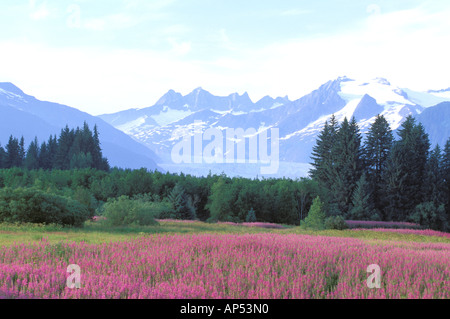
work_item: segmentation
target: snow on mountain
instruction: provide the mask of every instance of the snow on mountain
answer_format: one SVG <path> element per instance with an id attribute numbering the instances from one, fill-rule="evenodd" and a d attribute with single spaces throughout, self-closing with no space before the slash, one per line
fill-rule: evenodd
<path id="1" fill-rule="evenodd" d="M 340 123 L 344 118 L 350 119 L 355 117 L 363 133 L 367 131 L 377 115 L 381 114 L 386 118 L 393 130 L 397 130 L 408 115 L 418 116 L 425 110 L 441 102 L 450 101 L 450 89 L 438 91 L 420 92 L 397 87 L 384 78 L 378 78 L 367 80 L 354 80 L 344 76 L 324 84 L 314 91 L 295 101 L 289 101 L 288 97 L 274 99 L 268 96 L 253 104 L 247 93 L 241 95 L 234 93 L 227 96 L 217 97 L 199 87 L 184 97 L 172 90 L 162 97 L 154 106 L 138 110 L 131 110 L 101 117 L 150 147 L 163 161 L 161 165 L 175 171 L 200 171 L 199 166 L 192 167 L 188 164 L 176 166 L 171 163 L 170 153 L 174 146 L 184 135 L 192 135 L 195 129 L 217 128 L 223 130 L 230 128 L 254 129 L 259 133 L 275 128 L 279 128 L 280 146 L 280 174 L 296 171 L 292 163 L 309 163 L 312 148 L 325 122 L 334 114 Z M 203 171 L 206 175 L 211 168 L 220 169 L 231 175 L 244 171 L 235 167 L 218 165 L 205 166 Z M 174 137 L 173 132 L 181 133 Z M 149 125 L 148 119 L 153 120 Z"/>
<path id="2" fill-rule="evenodd" d="M 165 126 L 172 123 L 176 122 L 192 114 L 193 112 L 189 110 L 183 111 L 185 110 L 178 110 L 169 108 L 171 107 L 164 106 L 163 110 L 158 114 L 157 115 L 153 115 L 152 118 L 161 126 Z"/>
<path id="3" fill-rule="evenodd" d="M 367 130 L 374 121 L 376 116 L 380 114 L 386 118 L 393 130 L 397 129 L 408 114 L 416 115 L 422 113 L 423 107 L 408 99 L 408 94 L 403 90 L 393 85 L 385 79 L 381 78 L 376 78 L 369 81 L 359 81 L 346 78 L 340 80 L 340 84 L 341 88 L 339 94 L 347 104 L 340 110 L 334 114 L 340 123 L 346 117 L 349 121 L 354 115 L 362 131 Z M 322 127 L 325 118 L 330 118 L 332 114 L 329 114 L 308 125 L 312 130 L 316 131 Z M 308 127 L 304 130 L 308 131 Z"/>
<path id="4" fill-rule="evenodd" d="M 0 83 L 0 141 L 4 144 L 11 133 L 16 136 L 23 135 L 29 142 L 36 134 L 40 141 L 47 139 L 49 134 L 57 134 L 63 125 L 80 126 L 86 120 L 90 126 L 98 125 L 105 154 L 113 165 L 135 168 L 144 167 L 162 167 L 172 172 L 181 172 L 201 175 L 224 172 L 231 176 L 254 177 L 260 173 L 261 164 L 220 164 L 190 163 L 174 164 L 170 151 L 184 138 L 211 128 L 224 132 L 228 129 L 241 129 L 246 132 L 244 137 L 228 137 L 224 133 L 225 142 L 236 142 L 243 138 L 248 142 L 248 137 L 270 132 L 274 128 L 279 129 L 279 173 L 266 177 L 305 177 L 309 167 L 311 151 L 324 124 L 333 114 L 340 123 L 344 119 L 356 118 L 364 135 L 379 113 L 385 117 L 393 130 L 397 130 L 408 115 L 413 115 L 429 130 L 432 144 L 445 142 L 450 136 L 450 123 L 447 116 L 450 111 L 450 89 L 422 92 L 397 87 L 385 79 L 356 80 L 341 76 L 322 85 L 316 90 L 293 102 L 286 97 L 273 98 L 268 95 L 254 103 L 247 93 L 233 93 L 227 96 L 216 96 L 201 88 L 197 88 L 185 96 L 171 89 L 152 106 L 94 117 L 67 106 L 38 100 L 26 94 L 11 83 Z M 270 149 L 271 136 L 267 136 L 267 144 Z M 224 149 L 223 154 L 231 154 L 230 150 Z M 249 155 L 248 145 L 244 154 Z M 206 147 L 207 141 L 201 146 Z"/>
<path id="5" fill-rule="evenodd" d="M 384 115 L 393 129 L 398 128 L 405 117 L 406 113 L 419 114 L 423 108 L 413 102 L 408 100 L 406 94 L 399 88 L 391 85 L 386 79 L 380 78 L 376 78 L 369 81 L 358 81 L 345 77 L 341 77 L 334 81 L 338 85 L 337 94 L 344 102 L 343 107 L 336 111 L 328 114 L 322 114 L 304 127 L 283 137 L 282 140 L 288 140 L 292 138 L 299 140 L 316 136 L 322 129 L 325 122 L 334 114 L 338 122 L 342 122 L 346 117 L 349 121 L 354 115 L 362 130 L 367 130 L 378 114 Z"/>
<path id="6" fill-rule="evenodd" d="M 443 92 L 432 93 L 432 91 L 426 92 L 419 92 L 404 88 L 405 89 L 401 89 L 407 94 L 409 100 L 415 103 L 424 107 L 425 108 L 431 107 L 443 102 L 450 101 L 450 93 L 446 98 L 445 93 L 446 92 L 441 93 Z M 439 94 L 443 94 L 440 97 Z"/>
<path id="7" fill-rule="evenodd" d="M 339 94 L 345 101 L 349 102 L 355 100 L 359 100 L 365 95 L 376 97 L 377 103 L 382 104 L 386 104 L 389 102 L 393 102 L 401 104 L 413 104 L 406 99 L 401 89 L 392 86 L 386 79 L 381 78 L 377 78 L 367 82 L 363 81 L 359 81 L 347 79 L 346 81 L 341 81 L 341 89 Z"/>

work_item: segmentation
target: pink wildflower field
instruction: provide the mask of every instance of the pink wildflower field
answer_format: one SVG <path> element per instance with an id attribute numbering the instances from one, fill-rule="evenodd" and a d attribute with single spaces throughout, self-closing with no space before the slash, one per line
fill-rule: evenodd
<path id="1" fill-rule="evenodd" d="M 370 298 L 450 298 L 450 244 L 438 243 L 408 243 L 404 242 L 372 243 L 363 239 L 287 234 L 191 234 L 187 235 L 160 235 L 144 236 L 121 242 L 99 244 L 69 243 L 51 244 L 45 239 L 33 244 L 18 244 L 1 248 L 0 253 L 0 298 L 96 298 L 190 299 L 195 298 L 212 299 L 247 298 L 251 299 Z M 81 287 L 72 289 L 66 287 L 67 267 L 72 263 L 81 267 Z M 381 288 L 370 289 L 367 285 L 367 266 L 377 264 L 381 269 Z"/>

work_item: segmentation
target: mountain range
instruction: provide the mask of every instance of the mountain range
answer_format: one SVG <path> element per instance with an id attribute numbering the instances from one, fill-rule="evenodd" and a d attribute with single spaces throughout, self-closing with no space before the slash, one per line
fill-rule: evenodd
<path id="1" fill-rule="evenodd" d="M 322 85 L 311 93 L 293 101 L 286 97 L 274 98 L 267 96 L 254 103 L 246 92 L 242 95 L 235 93 L 225 96 L 216 96 L 201 88 L 197 88 L 185 96 L 171 89 L 153 105 L 138 109 L 131 109 L 112 114 L 106 114 L 95 117 L 64 105 L 40 101 L 26 94 L 10 83 L 0 83 L 0 142 L 4 145 L 10 135 L 23 136 L 29 141 L 37 135 L 40 141 L 46 140 L 50 134 L 57 134 L 67 123 L 70 127 L 81 126 L 85 120 L 91 126 L 97 123 L 104 152 L 113 166 L 132 168 L 144 167 L 178 173 L 205 175 L 210 172 L 219 174 L 223 172 L 232 176 L 256 177 L 261 175 L 261 163 L 251 164 L 247 161 L 246 165 L 237 163 L 237 153 L 233 163 L 175 163 L 172 154 L 173 148 L 187 138 L 195 142 L 194 134 L 211 130 L 224 132 L 229 129 L 242 129 L 252 136 L 260 136 L 265 132 L 272 134 L 274 128 L 279 130 L 279 173 L 265 177 L 306 177 L 309 167 L 311 150 L 326 120 L 334 114 L 338 121 L 355 116 L 364 135 L 378 114 L 384 115 L 395 132 L 409 114 L 423 124 L 429 135 L 431 143 L 443 146 L 450 136 L 450 89 L 421 92 L 395 86 L 385 79 L 377 78 L 366 81 L 356 80 L 341 76 Z M 250 148 L 247 144 L 245 156 L 249 156 Z M 237 141 L 231 137 L 228 141 Z"/>
<path id="2" fill-rule="evenodd" d="M 213 172 L 250 177 L 258 175 L 258 165 L 218 164 L 173 164 L 171 158 L 171 149 L 187 134 L 193 135 L 196 130 L 204 131 L 210 128 L 225 130 L 229 128 L 255 129 L 258 133 L 275 128 L 279 129 L 280 147 L 280 166 L 277 176 L 297 177 L 306 175 L 309 168 L 311 150 L 326 120 L 334 114 L 338 121 L 355 116 L 363 133 L 367 131 L 378 114 L 384 115 L 395 132 L 408 115 L 412 115 L 425 126 L 433 145 L 439 143 L 442 147 L 450 136 L 450 89 L 435 91 L 419 92 L 394 86 L 387 79 L 379 78 L 363 81 L 341 77 L 324 84 L 314 91 L 295 101 L 291 101 L 286 97 L 271 98 L 267 96 L 255 103 L 250 99 L 247 93 L 240 95 L 236 93 L 222 97 L 215 96 L 199 87 L 185 96 L 172 90 L 166 93 L 155 105 L 140 109 L 132 109 L 113 114 L 100 115 L 102 119 L 148 146 L 162 159 L 161 166 L 170 171 L 181 171 L 195 174 Z M 173 134 L 178 131 L 182 134 Z"/>

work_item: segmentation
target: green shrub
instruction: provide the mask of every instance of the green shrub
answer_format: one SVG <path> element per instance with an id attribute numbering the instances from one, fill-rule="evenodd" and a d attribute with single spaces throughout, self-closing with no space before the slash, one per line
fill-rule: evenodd
<path id="1" fill-rule="evenodd" d="M 328 217 L 325 221 L 325 227 L 326 229 L 343 230 L 348 228 L 348 226 L 345 220 L 342 216 L 330 216 L 332 217 Z"/>
<path id="2" fill-rule="evenodd" d="M 164 202 L 150 202 L 148 203 L 151 207 L 154 213 L 154 217 L 158 219 L 177 219 L 177 216 L 178 217 L 176 213 L 173 209 L 171 204 L 163 201 Z"/>
<path id="3" fill-rule="evenodd" d="M 254 209 L 252 207 L 251 209 L 248 213 L 246 218 L 246 222 L 252 223 L 257 222 L 257 221 Z"/>
<path id="4" fill-rule="evenodd" d="M 153 225 L 157 224 L 155 217 L 157 213 L 161 213 L 161 211 L 159 203 L 146 202 L 138 200 L 131 199 L 127 196 L 122 196 L 116 199 L 111 199 L 104 205 L 103 209 L 104 211 L 103 216 L 106 217 L 106 223 L 111 226 L 117 226 L 138 225 L 140 226 Z"/>
<path id="5" fill-rule="evenodd" d="M 323 205 L 324 205 L 320 199 L 320 197 L 316 197 L 314 200 L 307 217 L 305 219 L 301 224 L 303 227 L 317 230 L 321 230 L 325 228 L 325 214 L 323 209 Z"/>
<path id="6" fill-rule="evenodd" d="M 436 230 L 445 231 L 448 229 L 448 225 L 445 214 L 446 214 L 444 205 L 439 205 L 439 206 L 432 202 L 426 202 L 416 206 L 412 214 L 409 218 L 409 221 L 419 224 L 425 228 Z"/>
<path id="7" fill-rule="evenodd" d="M 192 202 L 192 198 L 188 196 L 183 186 L 178 182 L 168 196 L 168 200 L 171 204 L 174 212 L 174 218 L 184 220 L 196 220 L 196 212 L 194 206 Z"/>
<path id="8" fill-rule="evenodd" d="M 0 189 L 0 222 L 17 223 L 57 224 L 65 226 L 70 226 L 81 227 L 89 217 L 89 212 L 86 206 L 76 201 L 69 198 L 49 193 L 33 188 L 20 188 L 14 189 L 8 188 Z"/>

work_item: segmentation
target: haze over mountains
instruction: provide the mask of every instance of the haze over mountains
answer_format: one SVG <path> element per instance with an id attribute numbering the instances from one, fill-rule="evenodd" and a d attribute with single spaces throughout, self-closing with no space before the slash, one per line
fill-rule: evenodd
<path id="1" fill-rule="evenodd" d="M 254 129 L 257 135 L 264 132 L 273 128 L 279 129 L 280 145 L 280 160 L 278 173 L 266 177 L 297 177 L 306 176 L 309 168 L 311 150 L 325 121 L 334 113 L 338 121 L 355 116 L 362 131 L 366 132 L 378 114 L 384 115 L 394 130 L 398 129 L 406 117 L 411 114 L 425 126 L 433 145 L 439 143 L 442 147 L 450 136 L 450 89 L 422 92 L 397 87 L 382 78 L 363 81 L 340 77 L 321 86 L 316 90 L 297 100 L 291 101 L 286 97 L 274 98 L 267 96 L 256 102 L 252 101 L 247 93 L 240 95 L 236 93 L 225 96 L 216 96 L 199 87 L 185 96 L 171 89 L 153 105 L 140 109 L 132 109 L 112 114 L 107 114 L 95 117 L 64 105 L 40 101 L 26 94 L 10 83 L 0 83 L 0 141 L 4 146 L 9 135 L 22 136 L 29 142 L 36 134 L 42 143 L 51 134 L 56 134 L 67 124 L 72 127 L 81 126 L 85 120 L 91 126 L 98 124 L 104 154 L 114 166 L 134 168 L 143 167 L 154 169 L 157 165 L 171 172 L 183 172 L 187 174 L 203 175 L 222 172 L 234 176 L 255 177 L 260 174 L 261 164 L 208 164 L 172 163 L 171 150 L 185 137 L 212 128 L 223 130 L 230 129 Z"/>

